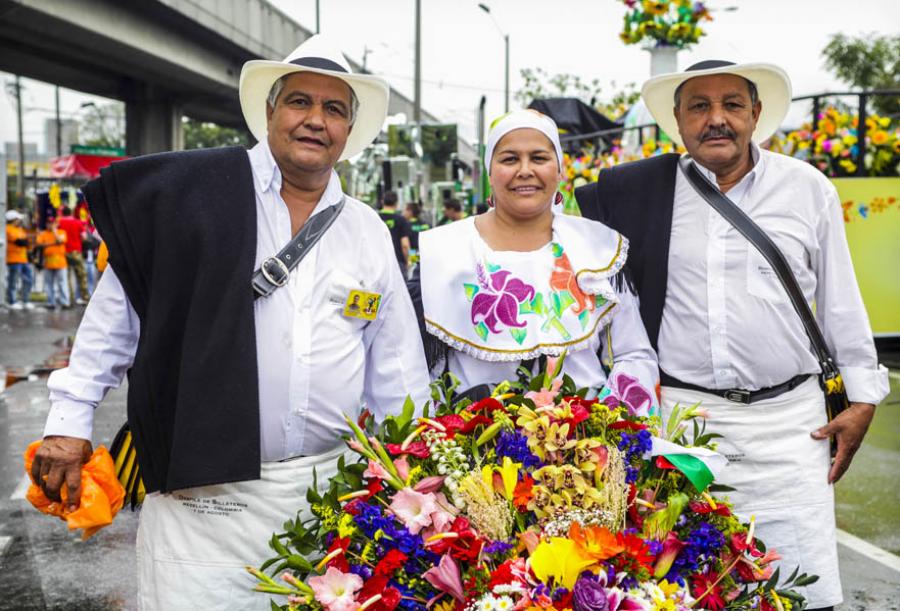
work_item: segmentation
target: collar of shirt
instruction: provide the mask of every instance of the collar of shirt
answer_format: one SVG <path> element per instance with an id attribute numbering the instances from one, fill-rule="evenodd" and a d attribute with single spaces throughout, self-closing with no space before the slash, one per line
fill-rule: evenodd
<path id="1" fill-rule="evenodd" d="M 282 174 L 266 141 L 261 141 L 248 151 L 251 167 L 254 178 L 254 187 L 258 196 L 271 191 L 279 196 L 272 201 L 281 201 Z M 340 180 L 336 172 L 332 170 L 328 185 L 312 213 L 316 213 L 328 206 L 337 204 L 343 195 Z"/>
<path id="2" fill-rule="evenodd" d="M 750 189 L 754 183 L 763 173 L 765 166 L 765 157 L 761 154 L 757 143 L 751 142 L 750 146 L 753 165 L 752 169 L 736 184 L 729 190 L 727 194 L 735 203 L 739 205 L 744 196 Z M 698 169 L 712 184 L 717 185 L 717 179 L 715 173 L 705 167 L 695 160 L 694 164 Z"/>

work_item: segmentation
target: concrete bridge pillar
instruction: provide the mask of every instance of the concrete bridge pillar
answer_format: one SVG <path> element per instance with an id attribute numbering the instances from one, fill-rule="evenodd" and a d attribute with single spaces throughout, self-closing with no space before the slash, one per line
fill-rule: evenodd
<path id="1" fill-rule="evenodd" d="M 184 149 L 184 142 L 182 124 L 182 108 L 173 94 L 159 87 L 145 82 L 132 81 L 128 85 L 125 98 L 126 108 L 126 153 L 131 156 Z"/>

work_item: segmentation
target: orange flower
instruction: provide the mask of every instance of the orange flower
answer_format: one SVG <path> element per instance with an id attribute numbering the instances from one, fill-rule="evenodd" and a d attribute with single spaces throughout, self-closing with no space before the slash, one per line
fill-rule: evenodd
<path id="1" fill-rule="evenodd" d="M 600 526 L 588 526 L 584 528 L 577 522 L 573 522 L 570 527 L 569 534 L 570 539 L 575 543 L 581 554 L 588 558 L 600 561 L 606 560 L 622 552 L 624 548 L 607 528 Z"/>
<path id="2" fill-rule="evenodd" d="M 529 475 L 525 474 L 522 480 L 517 483 L 514 489 L 513 496 L 513 505 L 522 512 L 527 511 L 527 506 L 533 496 L 534 479 Z"/>

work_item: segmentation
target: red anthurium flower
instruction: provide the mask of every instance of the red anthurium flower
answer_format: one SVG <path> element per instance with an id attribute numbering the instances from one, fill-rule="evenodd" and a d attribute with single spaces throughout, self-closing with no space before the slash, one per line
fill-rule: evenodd
<path id="1" fill-rule="evenodd" d="M 488 425 L 493 424 L 493 420 L 486 416 L 479 414 L 471 418 L 464 426 L 459 429 L 459 432 L 463 434 L 470 434 L 478 425 Z"/>
<path id="2" fill-rule="evenodd" d="M 745 552 L 755 559 L 763 556 L 763 552 L 756 547 L 756 539 L 753 540 L 752 547 L 748 546 L 747 535 L 743 533 L 736 533 L 731 536 L 730 543 L 731 550 L 735 554 L 741 554 Z"/>
<path id="3" fill-rule="evenodd" d="M 349 565 L 346 556 L 346 552 L 352 540 L 348 537 L 341 538 L 337 537 L 332 543 L 327 552 L 330 553 L 338 549 L 342 549 L 344 553 L 338 554 L 327 563 L 327 566 L 335 568 L 345 573 L 349 571 Z"/>
<path id="4" fill-rule="evenodd" d="M 357 595 L 357 600 L 362 603 L 377 595 L 381 594 L 381 598 L 367 609 L 378 611 L 393 611 L 398 605 L 401 599 L 401 594 L 395 587 L 388 587 L 388 576 L 377 575 L 366 581 Z"/>
<path id="5" fill-rule="evenodd" d="M 622 420 L 609 424 L 607 428 L 614 430 L 624 429 L 635 430 L 646 430 L 649 426 L 635 422 L 624 420 Z"/>
<path id="6" fill-rule="evenodd" d="M 655 463 L 657 468 L 669 470 L 674 470 L 676 467 L 667 459 L 664 456 L 660 455 L 655 457 Z"/>
<path id="7" fill-rule="evenodd" d="M 457 533 L 459 537 L 441 539 L 428 546 L 429 550 L 437 554 L 442 555 L 448 552 L 455 559 L 470 563 L 476 560 L 481 550 L 483 542 L 477 535 L 466 518 L 459 516 L 454 519 L 448 531 Z"/>
<path id="8" fill-rule="evenodd" d="M 465 426 L 466 422 L 462 417 L 456 414 L 450 414 L 438 417 L 433 419 L 445 428 L 445 433 L 448 438 L 452 439 L 458 431 Z"/>
<path id="9" fill-rule="evenodd" d="M 483 412 L 490 413 L 499 409 L 503 409 L 502 405 L 496 398 L 488 397 L 470 405 L 466 409 L 467 411 L 474 412 Z"/>
<path id="10" fill-rule="evenodd" d="M 689 504 L 689 508 L 696 513 L 701 514 L 715 513 L 715 514 L 727 517 L 731 515 L 730 509 L 724 505 L 717 505 L 715 509 L 707 502 L 691 501 Z"/>
<path id="11" fill-rule="evenodd" d="M 576 396 L 572 396 L 564 399 L 570 406 L 573 416 L 573 417 L 565 420 L 574 426 L 586 420 L 590 417 L 590 407 L 595 402 Z"/>
<path id="12" fill-rule="evenodd" d="M 386 554 L 378 563 L 375 568 L 373 574 L 375 576 L 384 576 L 391 577 L 395 571 L 405 563 L 409 556 L 397 549 L 391 549 Z"/>
<path id="13" fill-rule="evenodd" d="M 508 559 L 491 572 L 490 576 L 489 587 L 492 591 L 496 585 L 507 585 L 520 581 L 513 575 L 513 559 Z"/>
<path id="14" fill-rule="evenodd" d="M 427 443 L 423 441 L 413 441 L 407 445 L 406 449 L 402 449 L 401 444 L 396 444 L 388 443 L 384 444 L 385 447 L 391 455 L 399 455 L 408 454 L 420 458 L 426 458 L 430 456 L 430 452 Z"/>

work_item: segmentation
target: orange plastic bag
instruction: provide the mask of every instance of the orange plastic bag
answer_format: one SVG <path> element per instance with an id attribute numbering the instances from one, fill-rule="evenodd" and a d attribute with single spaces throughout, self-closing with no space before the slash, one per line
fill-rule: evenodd
<path id="1" fill-rule="evenodd" d="M 93 453 L 89 461 L 82 467 L 81 478 L 82 491 L 79 506 L 75 511 L 66 511 L 67 490 L 65 484 L 61 487 L 60 494 L 63 502 L 51 501 L 33 480 L 25 496 L 37 510 L 49 515 L 56 516 L 67 522 L 69 530 L 83 529 L 82 539 L 86 540 L 103 527 L 109 525 L 116 514 L 123 506 L 125 493 L 124 489 L 116 477 L 114 463 L 106 447 L 100 446 Z M 36 441 L 29 445 L 24 454 L 25 470 L 30 478 L 33 459 L 42 442 Z"/>

